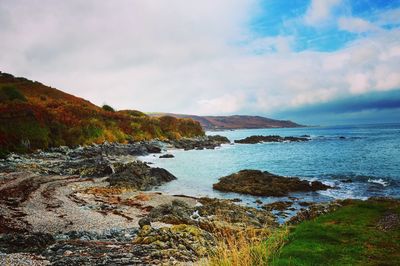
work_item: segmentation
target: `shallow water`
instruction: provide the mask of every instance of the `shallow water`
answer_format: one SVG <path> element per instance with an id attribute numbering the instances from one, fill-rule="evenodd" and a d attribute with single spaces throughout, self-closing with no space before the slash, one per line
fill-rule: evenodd
<path id="1" fill-rule="evenodd" d="M 268 171 L 282 176 L 297 176 L 303 179 L 312 180 L 319 180 L 327 184 L 334 185 L 337 189 L 310 193 L 297 193 L 290 195 L 309 201 L 327 201 L 339 198 L 359 198 L 363 199 L 372 196 L 387 196 L 400 197 L 400 124 L 322 127 L 283 129 L 260 129 L 210 132 L 206 134 L 218 134 L 228 137 L 231 141 L 253 135 L 270 135 L 293 136 L 310 135 L 312 140 L 307 142 L 245 144 L 225 145 L 215 150 L 196 150 L 188 151 L 176 150 L 168 151 L 176 157 L 171 159 L 161 159 L 152 155 L 142 158 L 172 172 L 178 179 L 160 187 L 155 190 L 173 194 L 179 194 L 225 198 L 240 198 L 245 203 L 251 204 L 258 198 L 265 203 L 276 201 L 275 197 L 255 197 L 236 194 L 219 192 L 212 189 L 212 184 L 217 182 L 218 178 L 244 169 L 256 169 Z"/>

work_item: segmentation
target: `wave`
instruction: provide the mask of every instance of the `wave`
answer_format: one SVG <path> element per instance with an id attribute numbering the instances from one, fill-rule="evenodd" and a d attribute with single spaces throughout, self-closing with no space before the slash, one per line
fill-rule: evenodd
<path id="1" fill-rule="evenodd" d="M 368 182 L 371 183 L 379 184 L 385 187 L 389 186 L 389 182 L 386 181 L 381 178 L 378 179 L 374 179 L 370 178 L 369 177 Z"/>

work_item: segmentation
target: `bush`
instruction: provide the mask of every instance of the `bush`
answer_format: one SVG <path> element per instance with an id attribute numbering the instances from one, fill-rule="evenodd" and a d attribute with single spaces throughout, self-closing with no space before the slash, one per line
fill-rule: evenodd
<path id="1" fill-rule="evenodd" d="M 21 101 L 26 102 L 27 100 L 23 94 L 17 89 L 13 86 L 2 86 L 4 87 L 0 87 L 0 102 L 7 101 L 12 101 L 16 100 L 17 101 Z"/>
<path id="2" fill-rule="evenodd" d="M 102 107 L 103 110 L 110 112 L 115 112 L 114 108 L 113 108 L 110 106 L 106 104 L 105 103 Z"/>

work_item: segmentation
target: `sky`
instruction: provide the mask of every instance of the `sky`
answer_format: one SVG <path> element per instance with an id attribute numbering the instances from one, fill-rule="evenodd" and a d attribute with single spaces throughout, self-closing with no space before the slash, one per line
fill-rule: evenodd
<path id="1" fill-rule="evenodd" d="M 372 122 L 400 122 L 400 0 L 219 0 L 112 0 L 0 0 L 0 71 L 29 78 L 89 100 L 99 106 L 106 103 L 117 109 L 134 109 L 150 112 L 168 112 L 205 115 L 255 114 L 313 124 Z"/>

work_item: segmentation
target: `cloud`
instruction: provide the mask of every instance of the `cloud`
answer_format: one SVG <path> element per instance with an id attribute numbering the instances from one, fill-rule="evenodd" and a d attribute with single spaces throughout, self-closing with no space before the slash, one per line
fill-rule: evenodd
<path id="1" fill-rule="evenodd" d="M 239 110 L 245 105 L 246 101 L 246 96 L 242 94 L 234 95 L 229 94 L 227 95 L 223 95 L 215 98 L 209 99 L 199 100 L 198 103 L 201 108 L 199 111 L 201 113 L 207 113 L 211 110 L 215 113 L 232 113 L 236 111 L 237 110 Z"/>
<path id="2" fill-rule="evenodd" d="M 377 23 L 380 25 L 385 25 L 400 24 L 400 8 L 395 8 L 397 9 L 392 9 L 381 12 L 377 15 Z"/>
<path id="3" fill-rule="evenodd" d="M 379 27 L 367 21 L 360 18 L 348 17 L 343 17 L 338 20 L 339 29 L 354 33 L 363 33 L 368 32 L 379 31 L 380 29 Z"/>
<path id="4" fill-rule="evenodd" d="M 276 113 L 275 116 L 284 118 L 289 117 L 300 123 L 311 124 L 320 123 L 327 124 L 371 123 L 397 123 L 400 118 L 400 90 L 393 90 L 395 91 L 378 92 L 374 92 L 361 95 L 355 95 L 329 101 L 322 104 L 318 103 L 305 106 L 285 111 L 280 113 Z"/>
<path id="5" fill-rule="evenodd" d="M 322 24 L 331 17 L 332 13 L 332 9 L 337 6 L 343 1 L 339 0 L 312 0 L 310 5 L 304 17 L 304 20 L 306 24 L 314 26 L 318 26 Z"/>
<path id="6" fill-rule="evenodd" d="M 292 50 L 292 44 L 298 41 L 297 35 L 257 36 L 249 29 L 249 22 L 258 6 L 258 1 L 225 0 L 215 1 L 185 1 L 179 0 L 161 1 L 100 1 L 2 0 L 0 4 L 0 66 L 2 71 L 34 79 L 87 99 L 97 104 L 107 103 L 118 109 L 137 109 L 145 111 L 161 111 L 200 114 L 268 113 L 309 104 L 329 101 L 340 97 L 375 91 L 384 91 L 400 88 L 400 32 L 398 28 L 383 29 L 357 39 L 340 49 L 330 52 L 320 52 L 309 50 L 298 52 Z M 330 10 L 340 1 L 313 1 L 306 15 L 312 23 L 329 16 Z"/>

